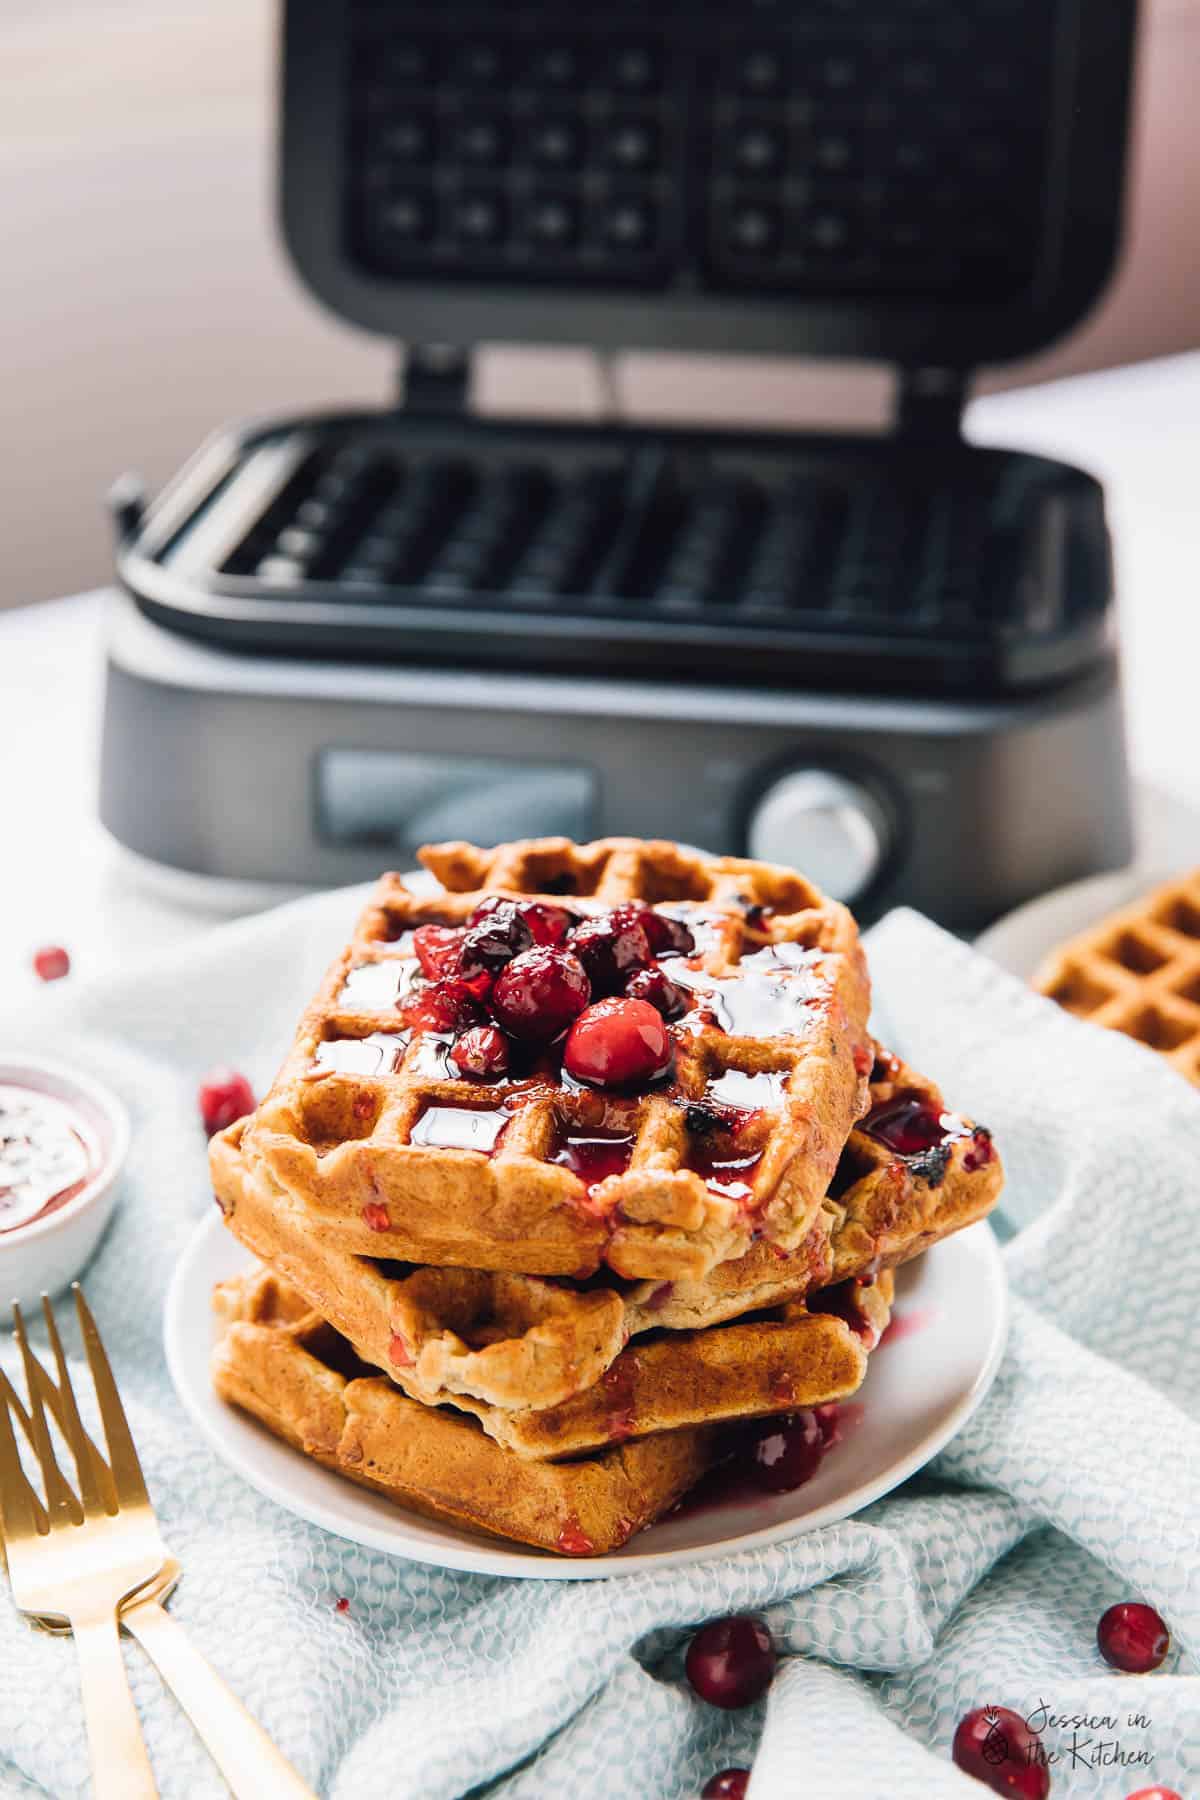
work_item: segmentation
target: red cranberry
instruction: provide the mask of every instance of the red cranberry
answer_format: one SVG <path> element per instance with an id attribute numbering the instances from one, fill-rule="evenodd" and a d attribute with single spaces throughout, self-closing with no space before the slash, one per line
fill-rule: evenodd
<path id="1" fill-rule="evenodd" d="M 1021 1800 L 1046 1800 L 1050 1790 L 1050 1776 L 1039 1737 L 1019 1714 L 1003 1706 L 972 1709 L 960 1722 L 953 1738 L 952 1759 L 961 1770 L 990 1787 L 994 1792 Z"/>
<path id="2" fill-rule="evenodd" d="M 437 1033 L 464 1032 L 481 1021 L 479 1008 L 464 987 L 456 981 L 444 980 L 415 988 L 399 1002 L 399 1013 L 405 1025 L 415 1032 L 429 1031 Z"/>
<path id="3" fill-rule="evenodd" d="M 42 981 L 47 982 L 61 979 L 69 973 L 71 964 L 69 954 L 64 947 L 56 945 L 47 945 L 36 950 L 32 958 L 32 964 L 35 972 Z"/>
<path id="4" fill-rule="evenodd" d="M 351 1611 L 349 1598 L 343 1596 L 338 1598 L 336 1601 L 334 1610 L 339 1614 L 344 1615 L 348 1615 Z"/>
<path id="5" fill-rule="evenodd" d="M 741 1708 L 760 1698 L 769 1686 L 775 1672 L 776 1654 L 766 1627 L 759 1619 L 744 1615 L 736 1615 L 714 1621 L 705 1626 L 693 1637 L 687 1651 L 685 1667 L 688 1680 L 701 1699 L 725 1709 Z"/>
<path id="6" fill-rule="evenodd" d="M 256 1103 L 254 1093 L 246 1077 L 231 1068 L 222 1066 L 213 1069 L 202 1079 L 198 1091 L 199 1108 L 206 1133 L 210 1136 L 224 1129 L 254 1110 Z"/>
<path id="7" fill-rule="evenodd" d="M 671 1043 L 661 1016 L 647 1001 L 634 999 L 608 999 L 591 1006 L 577 1019 L 568 1036 L 563 1059 L 566 1070 L 577 1079 L 606 1087 L 646 1081 L 663 1073 L 671 1061 Z"/>
<path id="8" fill-rule="evenodd" d="M 918 1099 L 908 1098 L 887 1102 L 870 1112 L 863 1122 L 862 1129 L 900 1155 L 917 1155 L 941 1144 L 946 1135 L 941 1123 L 941 1115 Z"/>
<path id="9" fill-rule="evenodd" d="M 1097 1641 L 1101 1655 L 1113 1668 L 1132 1673 L 1146 1673 L 1160 1666 L 1171 1647 L 1169 1631 L 1161 1616 L 1151 1607 L 1143 1603 L 1126 1602 L 1111 1606 L 1102 1616 L 1097 1627 Z"/>
<path id="10" fill-rule="evenodd" d="M 686 1000 L 684 993 L 658 966 L 637 971 L 630 980 L 625 990 L 628 997 L 647 1001 L 665 1018 L 676 1018 L 685 1010 Z"/>
<path id="11" fill-rule="evenodd" d="M 498 1077 L 507 1071 L 509 1059 L 507 1042 L 502 1033 L 494 1026 L 484 1025 L 471 1028 L 455 1041 L 449 1053 L 451 1059 L 463 1075 L 478 1078 Z"/>
<path id="12" fill-rule="evenodd" d="M 1175 1790 L 1159 1785 L 1155 1785 L 1137 1791 L 1127 1796 L 1125 1800 L 1183 1800 L 1182 1796 Z"/>
<path id="13" fill-rule="evenodd" d="M 572 933 L 569 947 L 585 966 L 595 997 L 620 994 L 635 971 L 650 964 L 653 955 L 645 932 L 638 920 L 622 919 L 615 912 L 584 920 Z"/>
<path id="14" fill-rule="evenodd" d="M 480 974 L 494 975 L 517 955 L 531 946 L 534 940 L 529 926 L 513 902 L 502 901 L 482 920 L 470 927 L 463 938 L 459 970 L 462 977 L 467 981 Z"/>
<path id="15" fill-rule="evenodd" d="M 629 902 L 612 909 L 609 917 L 620 924 L 639 924 L 645 934 L 654 955 L 691 955 L 695 949 L 695 939 L 687 925 L 640 902 Z"/>
<path id="16" fill-rule="evenodd" d="M 578 922 L 578 917 L 566 908 L 540 902 L 520 903 L 518 909 L 527 924 L 535 943 L 552 947 L 560 946 L 568 933 Z"/>
<path id="17" fill-rule="evenodd" d="M 729 1768 L 715 1775 L 708 1781 L 702 1791 L 701 1800 L 744 1800 L 747 1790 L 750 1774 L 750 1770 L 743 1768 Z"/>
<path id="18" fill-rule="evenodd" d="M 814 1410 L 804 1409 L 794 1413 L 763 1421 L 755 1430 L 748 1444 L 745 1458 L 748 1472 L 755 1485 L 769 1493 L 789 1492 L 804 1484 L 815 1475 L 833 1435 L 832 1429 L 826 1431 Z"/>
<path id="19" fill-rule="evenodd" d="M 584 1010 L 590 997 L 590 984 L 581 962 L 567 950 L 536 945 L 507 963 L 497 979 L 491 995 L 491 1008 L 504 1031 L 519 1039 L 548 1042 L 560 1035 Z"/>
<path id="20" fill-rule="evenodd" d="M 423 973 L 429 981 L 436 981 L 454 976 L 458 972 L 460 951 L 465 934 L 461 929 L 426 923 L 413 931 L 413 948 Z"/>

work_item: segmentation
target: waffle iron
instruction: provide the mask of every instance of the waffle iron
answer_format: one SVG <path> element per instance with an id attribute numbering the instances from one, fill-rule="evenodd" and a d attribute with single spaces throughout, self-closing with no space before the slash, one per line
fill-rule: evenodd
<path id="1" fill-rule="evenodd" d="M 796 863 L 869 915 L 901 898 L 968 929 L 1045 887 L 1128 859 L 1130 832 L 1103 491 L 1084 471 L 1025 453 L 968 447 L 959 426 L 972 369 L 1039 349 L 1081 317 L 1107 281 L 1118 240 L 1136 0 L 748 0 L 743 6 L 547 0 L 497 6 L 288 0 L 284 12 L 280 209 L 298 272 L 340 317 L 405 344 L 399 389 L 380 410 L 271 420 L 220 431 L 149 507 L 122 491 L 102 773 L 101 816 L 123 844 L 167 868 L 275 884 L 353 881 L 438 836 L 493 842 L 534 831 L 663 835 Z M 898 402 L 892 428 L 873 437 L 482 417 L 471 409 L 472 352 L 481 341 L 872 359 L 895 368 Z"/>

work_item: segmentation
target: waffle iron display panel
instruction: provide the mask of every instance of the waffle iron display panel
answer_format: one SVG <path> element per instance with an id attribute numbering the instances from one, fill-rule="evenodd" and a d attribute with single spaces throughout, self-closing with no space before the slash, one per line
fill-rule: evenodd
<path id="1" fill-rule="evenodd" d="M 282 188 L 286 231 L 301 272 L 343 315 L 409 340 L 471 343 L 486 338 L 833 352 L 969 366 L 1040 345 L 1079 315 L 1101 285 L 1115 251 L 1134 0 L 805 0 L 752 0 L 743 7 L 668 0 L 652 8 L 622 0 L 430 7 L 356 0 L 332 12 L 315 0 L 288 0 Z"/>

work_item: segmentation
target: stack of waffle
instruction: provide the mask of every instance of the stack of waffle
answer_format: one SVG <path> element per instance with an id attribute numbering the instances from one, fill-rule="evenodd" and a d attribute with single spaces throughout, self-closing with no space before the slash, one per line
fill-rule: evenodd
<path id="1" fill-rule="evenodd" d="M 893 1267 L 986 1213 L 1000 1189 L 1001 1170 L 987 1131 L 946 1110 L 938 1089 L 869 1040 L 867 969 L 852 917 L 794 872 L 736 858 L 704 859 L 665 842 L 537 840 L 486 851 L 455 843 L 421 853 L 441 890 L 417 893 L 386 875 L 306 1014 L 280 1075 L 258 1111 L 212 1140 L 214 1189 L 228 1226 L 261 1265 L 219 1289 L 214 1379 L 221 1394 L 317 1460 L 423 1514 L 565 1554 L 603 1554 L 661 1516 L 731 1448 L 737 1423 L 831 1407 L 855 1393 L 889 1317 Z M 573 1053 L 578 1034 L 523 1021 L 500 998 L 548 953 L 591 970 L 583 1023 L 593 1019 L 590 1053 Z M 631 988 L 666 1019 L 642 1038 L 667 1044 L 665 1059 L 640 1080 L 594 1051 Z M 467 932 L 485 923 L 490 970 L 462 954 Z"/>

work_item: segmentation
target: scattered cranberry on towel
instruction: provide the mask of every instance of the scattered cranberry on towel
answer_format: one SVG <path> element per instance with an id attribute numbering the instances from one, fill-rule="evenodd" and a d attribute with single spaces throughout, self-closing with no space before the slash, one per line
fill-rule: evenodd
<path id="1" fill-rule="evenodd" d="M 32 963 L 35 972 L 42 981 L 49 982 L 61 979 L 69 974 L 71 966 L 69 952 L 63 947 L 56 944 L 39 947 L 33 954 Z"/>
<path id="2" fill-rule="evenodd" d="M 1100 1653 L 1109 1665 L 1124 1672 L 1146 1673 L 1160 1666 L 1169 1651 L 1170 1637 L 1166 1624 L 1155 1610 L 1144 1603 L 1128 1602 L 1113 1605 L 1102 1615 L 1097 1628 L 1097 1640 Z"/>
<path id="3" fill-rule="evenodd" d="M 766 1627 L 759 1619 L 744 1615 L 735 1615 L 712 1621 L 695 1634 L 688 1648 L 685 1666 L 688 1680 L 699 1697 L 723 1709 L 741 1708 L 760 1698 L 770 1685 L 776 1667 L 776 1654 Z"/>
<path id="4" fill-rule="evenodd" d="M 960 1721 L 953 1739 L 952 1760 L 965 1773 L 986 1784 L 993 1792 L 1019 1800 L 1045 1800 L 1050 1791 L 1050 1775 L 1039 1737 L 1019 1714 L 1006 1707 L 989 1706 L 972 1710 Z"/>
<path id="5" fill-rule="evenodd" d="M 750 1771 L 744 1768 L 730 1768 L 719 1773 L 710 1779 L 702 1791 L 701 1800 L 744 1800 L 747 1790 Z"/>
<path id="6" fill-rule="evenodd" d="M 254 1110 L 256 1103 L 254 1093 L 246 1077 L 229 1067 L 222 1066 L 212 1069 L 202 1080 L 198 1090 L 198 1103 L 205 1130 L 209 1136 L 224 1129 Z"/>

